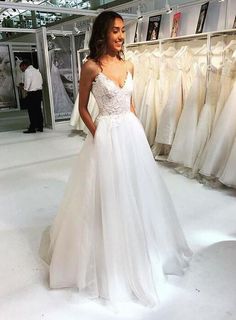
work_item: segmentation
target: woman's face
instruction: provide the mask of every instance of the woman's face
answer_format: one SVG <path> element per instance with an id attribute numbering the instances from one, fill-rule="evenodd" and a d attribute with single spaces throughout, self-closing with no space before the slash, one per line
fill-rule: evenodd
<path id="1" fill-rule="evenodd" d="M 118 52 L 122 50 L 123 42 L 124 44 L 125 32 L 125 28 L 123 20 L 122 20 L 119 18 L 115 18 L 113 23 L 109 29 L 108 31 L 107 38 L 107 48 L 109 51 Z"/>

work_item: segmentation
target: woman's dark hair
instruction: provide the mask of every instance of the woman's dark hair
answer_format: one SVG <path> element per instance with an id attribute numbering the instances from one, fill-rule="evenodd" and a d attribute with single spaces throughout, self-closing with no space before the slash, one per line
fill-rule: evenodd
<path id="1" fill-rule="evenodd" d="M 92 59 L 97 62 L 99 63 L 99 58 L 106 53 L 107 43 L 107 39 L 108 31 L 110 27 L 113 23 L 116 18 L 123 20 L 122 16 L 117 13 L 113 11 L 104 11 L 98 15 L 95 20 L 93 25 L 91 37 L 89 42 L 89 46 L 90 52 L 88 58 Z M 122 59 L 123 51 L 122 49 L 118 54 L 119 59 Z"/>

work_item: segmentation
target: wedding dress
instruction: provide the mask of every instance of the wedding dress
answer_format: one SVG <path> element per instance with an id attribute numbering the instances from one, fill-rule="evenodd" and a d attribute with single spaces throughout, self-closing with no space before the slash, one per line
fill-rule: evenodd
<path id="1" fill-rule="evenodd" d="M 228 58 L 227 58 L 223 65 L 221 78 L 220 81 L 220 92 L 216 108 L 214 119 L 213 126 L 215 126 L 220 115 L 223 109 L 227 99 L 232 89 L 233 84 L 236 77 L 236 61 L 232 59 Z"/>
<path id="2" fill-rule="evenodd" d="M 165 155 L 166 153 L 165 145 L 164 145 L 158 141 L 159 137 L 162 137 L 166 135 L 165 133 L 166 131 L 165 125 L 162 124 L 163 120 L 163 116 L 166 112 L 164 110 L 168 103 L 169 97 L 173 95 L 172 89 L 175 85 L 177 74 L 176 62 L 174 59 L 174 55 L 176 54 L 176 50 L 174 47 L 170 47 L 162 53 L 160 58 L 159 77 L 160 78 L 159 85 L 159 90 L 160 97 L 158 114 L 155 141 L 154 145 L 152 147 L 153 156 L 159 159 L 159 155 Z M 166 151 L 169 152 L 169 145 Z"/>
<path id="3" fill-rule="evenodd" d="M 196 138 L 197 125 L 200 112 L 204 103 L 205 93 L 205 78 L 202 70 L 203 68 L 196 61 L 193 66 L 194 71 L 195 75 L 193 77 L 192 85 L 190 89 L 178 123 L 177 129 L 169 156 L 168 161 L 180 164 L 186 167 L 191 168 L 193 164 L 193 158 L 194 146 Z"/>
<path id="4" fill-rule="evenodd" d="M 193 174 L 195 175 L 198 171 L 201 166 L 201 164 L 204 160 L 204 149 L 211 136 L 212 129 L 214 117 L 220 90 L 220 82 L 221 72 L 222 68 L 214 66 L 215 65 L 210 65 L 210 70 L 206 96 L 206 100 L 204 105 L 201 111 L 197 127 L 196 135 L 196 139 L 194 147 L 193 159 L 194 163 L 193 168 Z"/>
<path id="5" fill-rule="evenodd" d="M 148 71 L 149 67 L 149 58 L 151 54 L 147 49 L 145 51 L 137 55 L 135 60 L 136 60 L 134 64 L 134 86 L 135 86 L 133 98 L 135 107 L 138 117 L 140 113 L 140 109 L 144 93 L 145 88 L 148 80 L 148 75 L 149 75 Z M 133 62 L 134 59 L 130 60 Z"/>
<path id="6" fill-rule="evenodd" d="M 200 172 L 203 175 L 207 176 L 220 177 L 225 167 L 233 145 L 236 135 L 236 125 L 235 127 L 236 119 L 236 110 L 235 106 L 236 92 L 236 82 L 235 80 L 231 91 L 223 109 L 217 121 L 211 136 L 205 148 L 203 157 L 204 157 Z"/>
<path id="7" fill-rule="evenodd" d="M 80 116 L 78 106 L 79 108 L 79 93 L 76 98 L 71 116 L 70 121 L 70 125 L 76 130 L 81 130 L 85 132 L 87 135 L 88 131 L 88 130 Z M 95 120 L 96 117 L 98 113 L 97 103 L 92 94 L 90 94 L 88 104 L 88 110 L 93 120 Z"/>
<path id="8" fill-rule="evenodd" d="M 231 152 L 228 159 L 226 163 L 226 165 L 221 176 L 220 175 L 219 181 L 224 184 L 231 187 L 236 187 L 236 170 L 235 166 L 236 160 L 236 138 L 235 138 Z"/>
<path id="9" fill-rule="evenodd" d="M 159 63 L 160 58 L 152 54 L 151 54 L 149 58 L 149 69 L 145 71 L 148 73 L 148 79 L 145 87 L 142 101 L 140 107 L 139 114 L 139 118 L 144 128 L 145 133 L 150 146 L 152 146 L 154 143 L 156 133 L 156 129 L 158 120 L 158 116 L 160 108 L 160 92 L 159 67 Z"/>
<path id="10" fill-rule="evenodd" d="M 60 75 L 59 69 L 52 63 L 51 71 L 51 75 L 52 89 L 53 95 L 54 111 L 56 115 L 56 118 L 61 116 L 62 115 L 69 115 L 69 117 L 71 113 L 73 108 L 73 104 L 68 95 L 66 91 Z"/>
<path id="11" fill-rule="evenodd" d="M 180 56 L 175 58 L 176 68 L 176 76 L 173 84 L 170 91 L 166 104 L 161 113 L 156 135 L 156 142 L 160 144 L 164 144 L 170 146 L 172 145 L 178 123 L 182 110 L 182 108 L 186 100 L 187 94 L 191 85 L 192 79 L 190 70 L 193 62 L 192 55 L 191 51 L 187 47 Z"/>
<path id="12" fill-rule="evenodd" d="M 119 86 L 101 71 L 93 82 L 92 92 L 98 104 L 99 112 L 96 122 L 97 129 L 94 137 L 88 134 L 74 167 L 58 214 L 51 230 L 51 243 L 49 252 L 51 261 L 50 266 L 50 288 L 75 287 L 90 297 L 97 297 L 107 299 L 114 302 L 122 300 L 135 299 L 146 305 L 154 305 L 158 300 L 158 292 L 165 279 L 164 274 L 182 274 L 187 265 L 191 252 L 187 245 L 170 197 L 154 160 L 143 129 L 139 120 L 130 110 L 130 102 L 133 85 L 131 73 L 127 73 L 127 77 L 123 87 Z"/>

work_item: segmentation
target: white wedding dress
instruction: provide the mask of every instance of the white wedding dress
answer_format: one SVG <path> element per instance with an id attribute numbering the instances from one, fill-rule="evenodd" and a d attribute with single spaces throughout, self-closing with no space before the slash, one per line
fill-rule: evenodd
<path id="1" fill-rule="evenodd" d="M 76 130 L 81 130 L 88 134 L 88 129 L 84 123 L 79 113 L 79 95 L 78 93 L 74 104 L 74 105 L 70 120 L 70 125 Z M 90 94 L 87 108 L 93 120 L 95 119 L 98 113 L 97 103 L 92 94 Z"/>
<path id="2" fill-rule="evenodd" d="M 64 115 L 65 114 L 70 115 L 73 109 L 73 104 L 69 97 L 67 93 L 60 75 L 59 69 L 52 63 L 51 71 L 51 75 L 52 89 L 53 95 L 54 111 L 57 119 L 58 115 L 60 119 L 60 114 Z"/>
<path id="3" fill-rule="evenodd" d="M 146 71 L 148 74 L 148 79 L 147 79 L 139 112 L 139 118 L 144 128 L 145 133 L 150 146 L 152 146 L 154 143 L 156 132 L 157 125 L 160 106 L 160 86 L 159 81 L 160 83 L 159 76 L 159 63 L 160 58 L 155 56 L 152 53 L 149 57 L 149 67 Z"/>
<path id="4" fill-rule="evenodd" d="M 175 135 L 181 113 L 186 100 L 187 95 L 192 82 L 192 75 L 191 68 L 193 61 L 193 57 L 191 51 L 186 46 L 182 53 L 179 57 L 175 55 L 173 60 L 172 65 L 175 71 L 175 75 L 172 79 L 172 84 L 169 88 L 168 97 L 165 105 L 161 112 L 159 122 L 157 127 L 156 136 L 156 142 L 160 145 L 164 145 L 163 148 L 156 147 L 157 159 L 162 160 L 158 155 L 163 153 L 167 156 L 171 148 Z M 168 69 L 162 70 L 168 74 Z M 164 160 L 166 159 L 163 157 L 161 158 Z"/>
<path id="5" fill-rule="evenodd" d="M 203 176 L 211 177 L 215 177 L 219 178 L 222 174 L 226 165 L 228 159 L 236 136 L 236 106 L 235 102 L 236 96 L 236 80 L 233 85 L 232 89 L 226 102 L 224 107 L 219 116 L 210 138 L 205 148 L 203 156 L 204 162 L 203 160 L 200 172 Z"/>
<path id="6" fill-rule="evenodd" d="M 165 274 L 182 274 L 188 263 L 191 253 L 187 245 L 176 215 L 171 199 L 159 173 L 157 165 L 154 160 L 142 126 L 138 118 L 129 110 L 133 84 L 132 77 L 128 72 L 124 86 L 120 87 L 101 72 L 97 75 L 92 87 L 92 92 L 97 102 L 99 109 L 99 114 L 96 120 L 97 127 L 95 137 L 89 134 L 77 159 L 70 178 L 63 201 L 50 233 L 51 243 L 49 252 L 50 258 L 50 288 L 75 287 L 90 297 L 107 299 L 113 302 L 118 302 L 122 300 L 136 300 L 146 305 L 155 305 L 158 300 L 158 292 L 165 279 Z"/>
<path id="7" fill-rule="evenodd" d="M 168 161 L 176 163 L 184 166 L 188 168 L 192 168 L 193 162 L 194 147 L 196 140 L 197 125 L 199 117 L 200 112 L 204 103 L 205 93 L 205 79 L 202 66 L 196 62 L 193 64 L 194 74 L 192 84 L 186 99 L 178 124 L 168 159 Z"/>
<path id="8" fill-rule="evenodd" d="M 212 131 L 213 123 L 218 100 L 219 102 L 220 84 L 220 80 L 222 68 L 214 66 L 215 65 L 210 65 L 211 68 L 208 77 L 209 77 L 206 95 L 205 105 L 202 108 L 196 130 L 196 138 L 195 143 L 193 149 L 193 159 L 194 165 L 192 166 L 193 170 L 193 175 L 195 175 L 199 170 L 204 160 L 204 149 L 208 142 L 210 138 Z"/>

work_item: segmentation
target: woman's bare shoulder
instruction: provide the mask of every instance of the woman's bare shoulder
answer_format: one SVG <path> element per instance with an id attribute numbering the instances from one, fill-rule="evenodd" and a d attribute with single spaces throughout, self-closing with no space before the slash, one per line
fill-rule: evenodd
<path id="1" fill-rule="evenodd" d="M 126 65 L 128 70 L 132 75 L 133 73 L 134 67 L 132 62 L 128 60 L 125 60 Z"/>
<path id="2" fill-rule="evenodd" d="M 83 64 L 82 69 L 82 71 L 88 73 L 93 76 L 93 75 L 98 73 L 100 70 L 98 65 L 94 60 L 90 59 L 89 59 Z"/>

